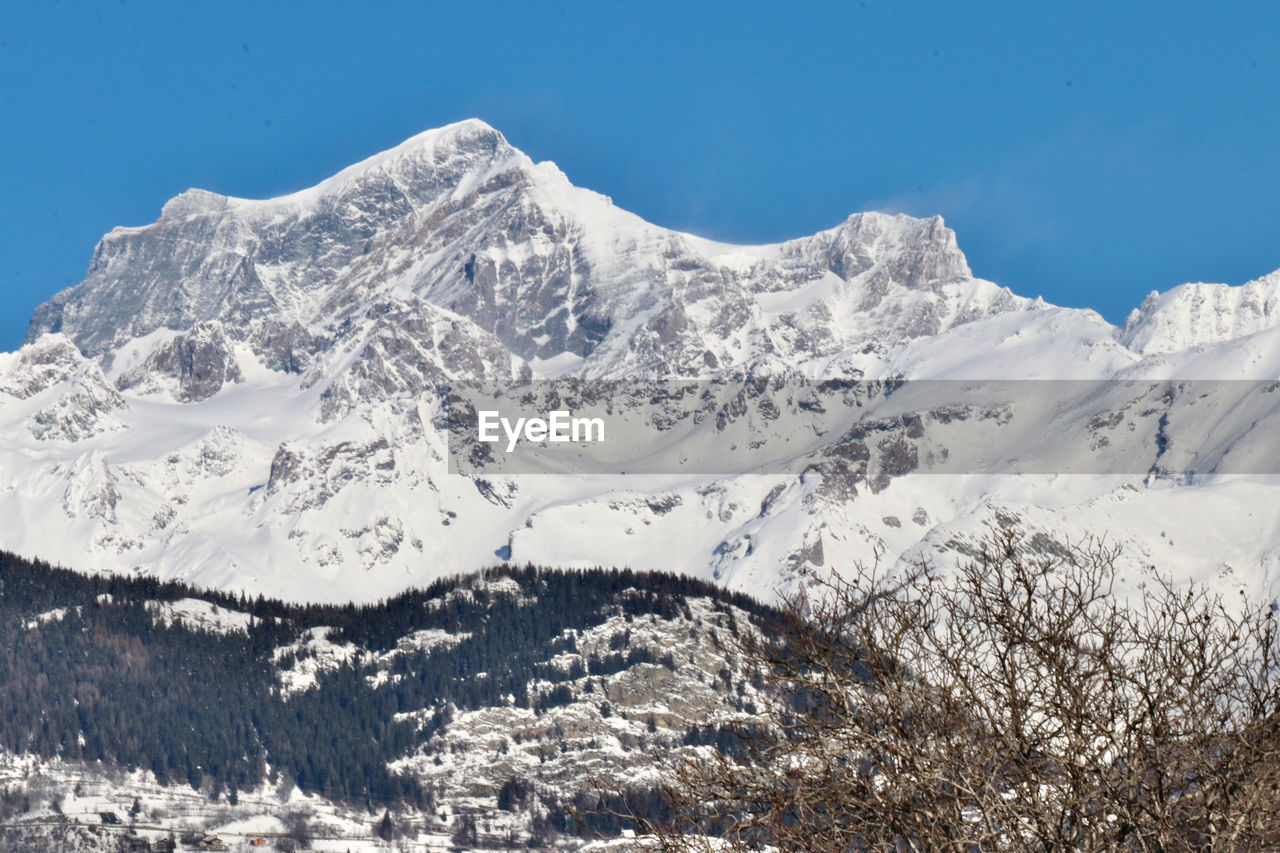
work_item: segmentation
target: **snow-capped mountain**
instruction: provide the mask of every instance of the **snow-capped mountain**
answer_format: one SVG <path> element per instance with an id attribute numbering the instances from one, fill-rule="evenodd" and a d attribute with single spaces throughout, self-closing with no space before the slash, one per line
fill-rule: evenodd
<path id="1" fill-rule="evenodd" d="M 565 566 L 603 564 L 680 570 L 763 595 L 787 588 L 802 565 L 835 567 L 879 553 L 904 561 L 956 550 L 985 523 L 1019 523 L 1051 544 L 1093 533 L 1124 541 L 1133 560 L 1179 574 L 1271 586 L 1280 558 L 1273 480 L 1238 472 L 1276 473 L 1276 403 L 1261 389 L 1245 404 L 1220 395 L 1195 409 L 1197 395 L 1158 384 L 1163 380 L 1271 379 L 1280 376 L 1280 273 L 1238 287 L 1190 284 L 1147 299 L 1121 330 L 1092 312 L 1054 307 L 974 277 L 943 220 L 863 213 L 813 236 L 765 246 L 727 245 L 653 226 L 570 181 L 551 163 L 534 163 L 483 122 L 468 121 L 424 133 L 292 196 L 254 202 L 192 189 L 169 202 L 153 225 L 112 230 L 99 244 L 85 280 L 37 309 L 25 346 L 0 358 L 0 504 L 9 519 L 0 546 L 86 570 L 138 571 L 293 599 L 365 600 L 503 559 Z M 1084 401 L 1062 402 L 1047 424 L 1127 456 L 1116 474 L 917 474 L 873 441 L 856 467 L 826 458 L 798 474 L 467 477 L 449 473 L 441 403 L 452 381 L 569 377 L 596 380 L 748 377 L 828 379 L 1116 379 L 1134 388 L 1095 411 Z M 944 438 L 955 427 L 924 411 L 918 429 Z M 1193 478 L 1168 462 L 1170 450 L 1201 462 Z M 1020 445 L 998 448 L 1011 459 L 1027 449 Z"/>
<path id="2" fill-rule="evenodd" d="M 1238 287 L 1219 284 L 1185 284 L 1164 294 L 1152 293 L 1128 318 L 1122 337 L 1127 346 L 1145 355 L 1177 352 L 1192 346 L 1208 346 L 1225 341 L 1242 338 L 1280 325 L 1280 271 Z"/>

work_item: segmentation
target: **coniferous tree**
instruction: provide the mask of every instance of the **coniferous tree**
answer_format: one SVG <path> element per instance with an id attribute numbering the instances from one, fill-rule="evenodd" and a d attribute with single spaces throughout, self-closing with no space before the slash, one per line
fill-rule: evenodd
<path id="1" fill-rule="evenodd" d="M 394 836 L 394 823 L 388 809 L 376 826 L 376 832 L 377 836 L 384 841 L 391 841 Z"/>

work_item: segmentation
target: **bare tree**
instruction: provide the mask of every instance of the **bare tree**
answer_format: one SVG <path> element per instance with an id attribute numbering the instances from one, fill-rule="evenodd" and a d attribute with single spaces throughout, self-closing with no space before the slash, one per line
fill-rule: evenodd
<path id="1" fill-rule="evenodd" d="M 298 850 L 310 850 L 314 839 L 311 821 L 312 816 L 309 812 L 301 811 L 290 811 L 285 815 L 284 820 L 286 829 L 285 838 L 281 840 L 283 847 L 283 842 L 288 841 L 291 849 Z"/>
<path id="2" fill-rule="evenodd" d="M 1244 851 L 1280 848 L 1280 651 L 1272 608 L 1222 599 L 1201 585 L 1179 585 L 1153 571 L 1141 589 L 1118 595 L 1117 550 L 1095 541 L 1034 554 L 1014 531 L 989 532 L 978 553 L 948 574 L 919 569 L 898 578 L 861 566 L 849 578 L 816 578 L 817 594 L 790 600 L 780 629 L 740 641 L 772 703 L 761 727 L 740 730 L 744 754 L 675 759 L 666 793 L 676 819 L 645 827 L 665 850 L 746 850 L 770 846 L 787 851 L 1022 850 Z"/>

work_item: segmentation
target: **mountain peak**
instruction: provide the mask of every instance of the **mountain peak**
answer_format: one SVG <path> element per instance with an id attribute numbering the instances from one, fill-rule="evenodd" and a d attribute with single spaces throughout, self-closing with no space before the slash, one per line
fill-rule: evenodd
<path id="1" fill-rule="evenodd" d="M 289 194 L 263 199 L 236 198 L 199 188 L 191 188 L 169 200 L 162 209 L 161 221 L 203 214 L 218 214 L 233 209 L 242 212 L 286 206 L 303 207 L 313 205 L 322 198 L 339 194 L 372 173 L 392 174 L 409 173 L 409 179 L 424 166 L 429 168 L 446 163 L 452 158 L 471 160 L 479 167 L 496 160 L 510 160 L 523 157 L 496 129 L 480 119 L 471 118 L 419 133 L 390 148 L 367 157 L 312 186 Z"/>
<path id="2" fill-rule="evenodd" d="M 162 209 L 160 220 L 180 219 L 187 216 L 219 212 L 229 208 L 231 198 L 211 191 L 198 188 L 190 188 L 166 202 Z"/>
<path id="3" fill-rule="evenodd" d="M 460 145 L 470 141 L 485 140 L 498 140 L 505 144 L 505 137 L 496 129 L 482 119 L 472 117 L 435 128 L 428 129 L 414 135 L 395 147 L 396 149 L 408 147 L 433 147 L 446 140 Z"/>
<path id="4" fill-rule="evenodd" d="M 731 246 L 661 228 L 614 206 L 609 198 L 573 185 L 552 163 L 535 164 L 485 121 L 470 119 L 415 135 L 302 191 L 266 200 L 237 199 L 193 188 L 172 199 L 152 226 L 115 230 L 100 243 L 85 281 L 38 308 L 27 339 L 46 331 L 64 331 L 90 356 L 106 355 L 124 343 L 162 328 L 181 331 L 203 321 L 222 321 L 231 340 L 247 343 L 268 364 L 298 370 L 342 340 L 351 345 L 368 329 L 370 307 L 400 292 L 465 318 L 521 359 L 579 365 L 605 346 L 589 371 L 693 374 L 745 358 L 778 358 L 774 326 L 789 314 L 809 312 L 833 286 L 824 275 L 855 283 L 841 290 L 842 312 L 880 311 L 879 335 L 894 340 L 920 336 L 985 313 L 993 306 L 961 310 L 943 288 L 973 276 L 943 219 L 859 213 L 819 235 L 766 246 Z M 872 327 L 834 322 L 829 312 L 816 311 L 802 322 L 810 327 L 785 347 L 812 354 L 840 347 L 851 329 Z M 746 350 L 725 340 L 742 334 L 753 342 Z M 751 308 L 760 290 L 772 308 Z"/>
<path id="5" fill-rule="evenodd" d="M 1280 269 L 1267 275 L 1238 286 L 1197 282 L 1181 285 L 1163 293 L 1154 290 L 1128 317 L 1121 336 L 1127 346 L 1145 355 L 1159 355 L 1244 337 L 1280 325 Z"/>
<path id="6" fill-rule="evenodd" d="M 461 184 L 467 173 L 500 170 L 516 163 L 531 165 L 531 161 L 511 145 L 500 132 L 478 118 L 462 121 L 421 132 L 399 144 L 361 160 L 313 186 L 287 195 L 256 201 L 233 199 L 241 207 L 311 206 L 326 197 L 337 195 L 364 180 L 383 175 L 411 184 L 422 183 L 425 173 L 438 173 L 443 180 L 453 179 Z"/>
<path id="7" fill-rule="evenodd" d="M 509 155 L 517 152 L 501 133 L 482 120 L 472 118 L 421 132 L 390 148 L 375 154 L 344 169 L 320 185 L 322 186 L 374 170 L 392 168 L 408 159 L 441 159 L 459 153 L 474 155 Z"/>

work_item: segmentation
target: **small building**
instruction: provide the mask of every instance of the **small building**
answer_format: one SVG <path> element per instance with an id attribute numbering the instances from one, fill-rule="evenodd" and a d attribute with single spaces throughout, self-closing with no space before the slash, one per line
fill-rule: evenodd
<path id="1" fill-rule="evenodd" d="M 223 841 L 217 837 L 210 835 L 198 842 L 194 849 L 201 851 L 225 851 L 228 849 Z"/>
<path id="2" fill-rule="evenodd" d="M 99 816 L 103 825 L 110 825 L 117 826 L 122 825 L 122 821 L 117 813 L 108 811 L 99 812 Z"/>
<path id="3" fill-rule="evenodd" d="M 255 837 L 249 841 L 250 846 L 255 847 L 266 847 L 268 843 L 266 839 L 261 837 Z"/>

